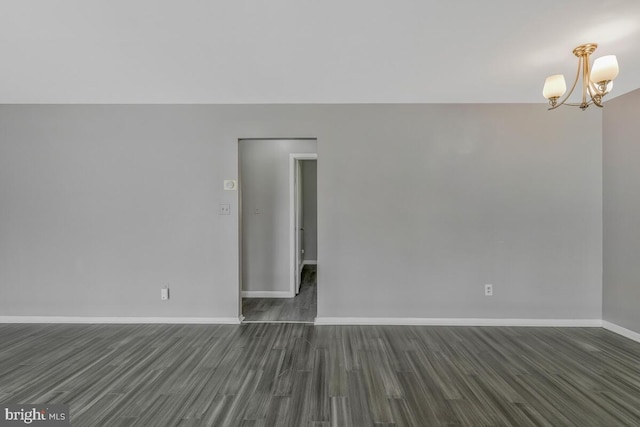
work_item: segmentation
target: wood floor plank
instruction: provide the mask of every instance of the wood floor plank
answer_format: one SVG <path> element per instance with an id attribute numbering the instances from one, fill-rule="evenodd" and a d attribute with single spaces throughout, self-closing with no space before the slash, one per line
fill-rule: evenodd
<path id="1" fill-rule="evenodd" d="M 403 418 L 409 420 L 420 420 L 426 425 L 436 425 L 445 418 L 439 418 L 438 413 L 435 409 L 439 406 L 438 399 L 433 397 L 433 392 L 424 388 L 424 384 L 421 384 L 416 375 L 411 372 L 399 372 L 398 377 L 402 390 L 403 398 L 401 400 L 405 403 L 401 406 L 395 401 L 394 414 L 401 410 Z"/>
<path id="2" fill-rule="evenodd" d="M 265 420 L 265 427 L 273 427 L 286 426 L 291 424 L 287 420 L 291 412 L 290 408 L 291 396 L 278 396 L 276 395 L 271 398 L 267 414 Z"/>
<path id="3" fill-rule="evenodd" d="M 366 388 L 361 371 L 352 371 L 348 373 L 348 393 L 347 398 L 350 406 L 350 410 L 352 418 L 351 424 L 355 426 L 369 426 L 373 424 L 371 407 L 373 403 L 369 401 Z"/>
<path id="4" fill-rule="evenodd" d="M 348 397 L 343 396 L 330 397 L 331 414 L 330 419 L 330 427 L 354 427 L 356 426 L 352 423 L 352 419 Z"/>
<path id="5" fill-rule="evenodd" d="M 329 383 L 329 353 L 327 349 L 321 348 L 317 348 L 314 353 L 314 363 L 312 371 L 312 377 L 309 398 L 309 415 L 311 423 L 322 422 L 330 422 L 330 406 Z"/>
<path id="6" fill-rule="evenodd" d="M 334 397 L 345 397 L 347 394 L 347 369 L 348 359 L 344 336 L 344 328 L 332 327 L 328 327 L 332 332 L 332 338 L 329 345 L 329 363 L 330 367 L 329 378 L 329 396 Z"/>
<path id="7" fill-rule="evenodd" d="M 262 420 L 266 418 L 274 394 L 274 390 L 276 383 L 284 357 L 284 349 L 273 349 L 268 352 L 267 362 L 260 372 L 260 380 L 256 386 L 254 392 L 251 396 L 249 402 L 244 418 L 246 420 Z"/>
<path id="8" fill-rule="evenodd" d="M 310 402 L 308 398 L 310 390 L 312 375 L 310 371 L 296 371 L 294 375 L 293 387 L 291 395 L 290 408 L 290 412 L 287 417 L 285 425 L 296 426 L 307 426 L 310 420 L 308 408 L 309 408 Z"/>

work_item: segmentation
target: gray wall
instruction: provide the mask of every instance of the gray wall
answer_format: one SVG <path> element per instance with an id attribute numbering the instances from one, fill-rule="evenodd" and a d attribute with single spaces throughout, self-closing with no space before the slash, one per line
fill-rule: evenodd
<path id="1" fill-rule="evenodd" d="M 640 333 L 640 312 L 638 305 L 640 298 L 640 263 L 638 259 L 640 252 L 640 229 L 638 222 L 640 215 L 640 120 L 640 89 L 607 102 L 604 111 L 603 121 L 604 125 L 603 149 L 604 165 L 604 268 L 603 319 L 634 331 Z"/>
<path id="2" fill-rule="evenodd" d="M 222 180 L 238 176 L 238 138 L 318 137 L 318 251 L 320 262 L 318 316 L 432 317 L 600 318 L 602 305 L 602 196 L 601 113 L 597 109 L 546 111 L 544 105 L 356 105 L 152 106 L 148 105 L 60 106 L 0 106 L 0 314 L 7 315 L 197 316 L 237 316 L 239 311 L 238 192 L 223 191 Z M 171 284 L 172 300 L 160 302 L 159 287 Z M 217 215 L 219 203 L 231 203 L 231 216 Z M 483 283 L 494 283 L 494 297 L 483 297 Z"/>
<path id="3" fill-rule="evenodd" d="M 310 260 L 317 261 L 317 161 L 312 160 L 301 161 L 302 174 L 303 200 L 303 218 L 304 238 L 303 242 L 304 254 L 304 260 Z"/>
<path id="4" fill-rule="evenodd" d="M 317 153 L 316 140 L 241 140 L 239 144 L 242 208 L 242 285 L 244 291 L 290 291 L 290 246 L 289 153 Z"/>
<path id="5" fill-rule="evenodd" d="M 238 316 L 237 217 L 217 215 L 218 203 L 232 203 L 236 214 L 236 192 L 223 192 L 223 179 L 236 177 L 237 137 L 227 136 L 219 121 L 234 119 L 231 115 L 216 115 L 208 108 L 181 106 L 0 106 L 0 314 L 5 315 L 118 316 L 152 316 L 219 317 Z M 171 288 L 171 300 L 160 301 L 160 288 L 168 284 Z"/>
<path id="6" fill-rule="evenodd" d="M 602 199 L 601 112 L 595 108 L 585 111 L 567 108 L 549 113 L 543 105 L 430 105 L 345 107 L 327 136 L 319 139 L 318 188 L 318 250 L 322 265 L 318 286 L 318 316 L 533 318 L 601 318 L 602 270 Z M 483 296 L 484 283 L 494 283 L 494 297 Z"/>

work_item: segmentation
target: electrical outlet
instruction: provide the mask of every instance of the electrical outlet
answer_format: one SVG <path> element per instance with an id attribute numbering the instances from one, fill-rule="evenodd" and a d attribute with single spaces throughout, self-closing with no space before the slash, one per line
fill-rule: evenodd
<path id="1" fill-rule="evenodd" d="M 230 215 L 230 204 L 220 204 L 219 207 L 219 215 Z"/>
<path id="2" fill-rule="evenodd" d="M 485 292 L 485 296 L 493 296 L 493 285 L 491 284 L 485 284 L 484 287 Z"/>
<path id="3" fill-rule="evenodd" d="M 161 288 L 161 300 L 168 300 L 169 298 L 169 288 L 167 287 L 163 288 Z"/>

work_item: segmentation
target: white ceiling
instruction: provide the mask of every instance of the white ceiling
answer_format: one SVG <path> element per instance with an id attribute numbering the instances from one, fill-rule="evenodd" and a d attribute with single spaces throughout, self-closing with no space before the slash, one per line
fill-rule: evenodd
<path id="1" fill-rule="evenodd" d="M 392 103 L 545 102 L 540 92 L 546 75 L 563 72 L 570 84 L 578 62 L 572 54 L 573 47 L 589 41 L 601 44 L 594 56 L 617 53 L 621 71 L 612 95 L 619 95 L 640 87 L 640 0 L 253 0 L 0 0 L 0 103 Z"/>

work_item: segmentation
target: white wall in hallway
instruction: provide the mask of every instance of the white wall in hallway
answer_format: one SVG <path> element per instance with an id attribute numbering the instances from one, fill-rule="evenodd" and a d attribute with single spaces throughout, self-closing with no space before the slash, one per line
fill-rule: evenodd
<path id="1" fill-rule="evenodd" d="M 317 261 L 317 160 L 301 160 L 303 192 L 303 224 L 304 232 L 303 247 L 305 251 L 304 256 L 305 260 Z"/>
<path id="2" fill-rule="evenodd" d="M 275 291 L 286 292 L 290 290 L 290 264 L 289 171 L 289 153 L 317 153 L 316 140 L 296 140 L 292 139 L 266 140 L 245 139 L 239 142 L 242 208 L 242 282 L 244 291 L 260 292 Z"/>

